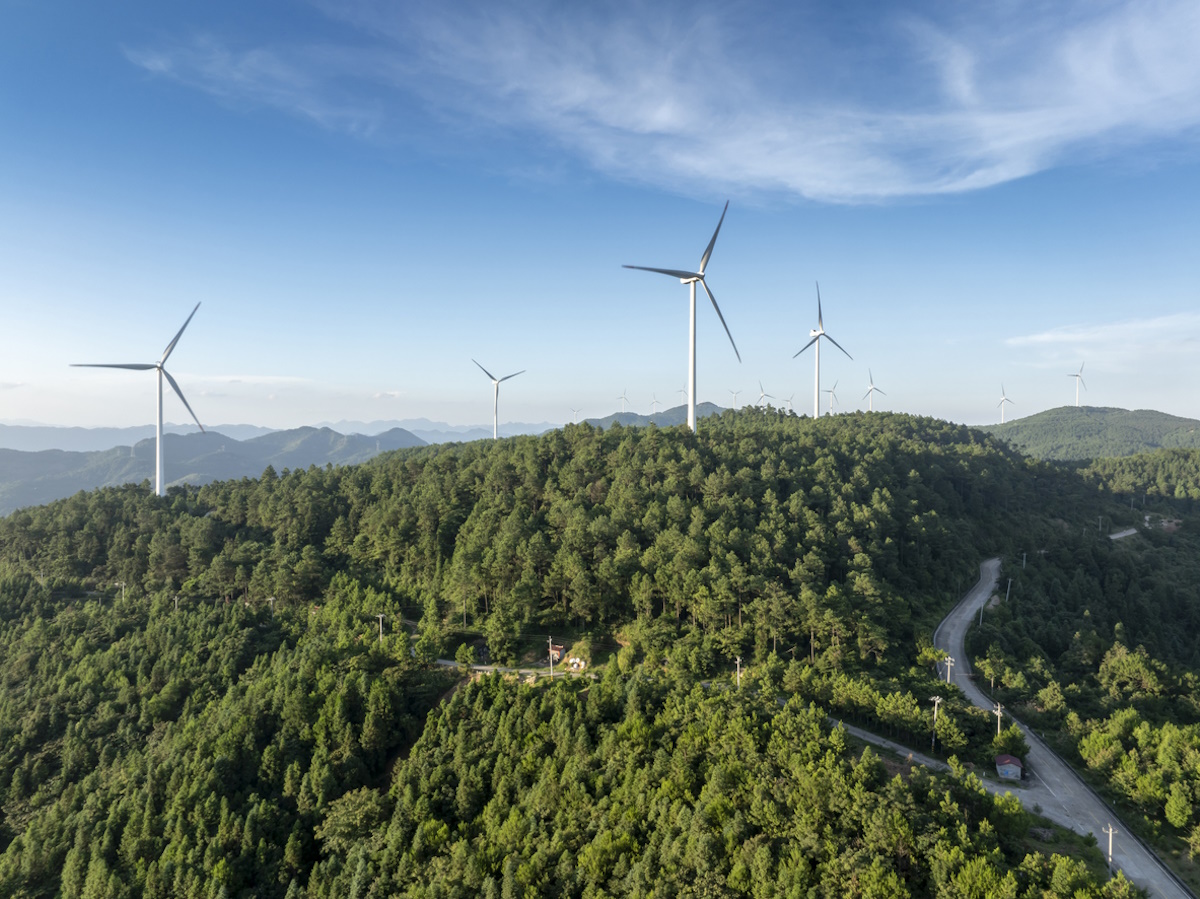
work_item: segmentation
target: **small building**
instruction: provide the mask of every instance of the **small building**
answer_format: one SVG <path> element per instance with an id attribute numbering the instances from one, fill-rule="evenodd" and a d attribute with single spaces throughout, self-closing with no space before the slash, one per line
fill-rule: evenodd
<path id="1" fill-rule="evenodd" d="M 995 763 L 997 775 L 1003 779 L 1018 780 L 1022 779 L 1023 764 L 1020 758 L 1007 754 L 1002 754 L 995 757 Z"/>
<path id="2" fill-rule="evenodd" d="M 565 652 L 565 645 L 549 643 L 549 656 L 552 662 L 557 663 L 561 661 Z"/>

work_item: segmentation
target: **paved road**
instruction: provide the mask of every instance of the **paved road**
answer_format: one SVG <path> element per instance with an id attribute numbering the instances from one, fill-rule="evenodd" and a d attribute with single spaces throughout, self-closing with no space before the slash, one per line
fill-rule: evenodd
<path id="1" fill-rule="evenodd" d="M 1111 825 L 1118 831 L 1113 840 L 1113 865 L 1123 871 L 1129 880 L 1148 891 L 1151 896 L 1167 899 L 1194 899 L 1193 895 L 1175 879 L 1158 858 L 1133 837 L 1111 809 L 1092 792 L 1073 771 L 1030 730 L 1017 722 L 1031 748 L 1025 761 L 1030 775 L 1022 786 L 1013 790 L 1027 807 L 1040 806 L 1043 815 L 1082 834 L 1092 833 L 1103 851 L 1108 847 L 1108 836 L 1103 829 Z M 950 679 L 974 705 L 991 711 L 996 705 L 973 680 L 964 647 L 967 629 L 980 608 L 993 594 L 1000 571 L 1000 559 L 991 559 L 982 563 L 980 580 L 937 628 L 933 645 L 946 651 L 953 660 Z M 1006 726 L 1014 721 L 1006 716 Z"/>

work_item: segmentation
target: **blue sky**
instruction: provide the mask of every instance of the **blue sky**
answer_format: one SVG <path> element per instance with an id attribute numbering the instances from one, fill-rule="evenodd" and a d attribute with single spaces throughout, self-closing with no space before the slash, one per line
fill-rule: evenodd
<path id="1" fill-rule="evenodd" d="M 996 422 L 1002 383 L 1014 418 L 1075 401 L 1072 374 L 1084 363 L 1084 403 L 1199 416 L 1200 260 L 1200 7 L 1189 1 L 964 4 L 548 3 L 73 3 L 6 3 L 0 47 L 0 421 L 120 427 L 154 420 L 152 374 L 69 368 L 69 362 L 154 362 L 197 302 L 203 303 L 167 365 L 203 422 L 289 427 L 325 421 L 420 418 L 467 424 L 489 421 L 492 389 L 471 358 L 498 375 L 527 370 L 501 387 L 501 420 L 558 422 L 614 412 L 625 390 L 635 412 L 679 402 L 687 365 L 687 288 L 665 277 L 620 266 L 696 267 L 726 200 L 731 202 L 707 275 L 743 358 L 739 365 L 710 305 L 698 308 L 698 399 L 728 405 L 768 393 L 812 411 L 813 358 L 792 359 L 815 324 L 819 280 L 827 330 L 854 358 L 822 352 L 822 388 L 837 382 L 838 409 L 864 408 L 869 370 L 883 392 L 875 407 L 978 423 Z M 169 396 L 166 419 L 184 422 L 188 413 Z"/>

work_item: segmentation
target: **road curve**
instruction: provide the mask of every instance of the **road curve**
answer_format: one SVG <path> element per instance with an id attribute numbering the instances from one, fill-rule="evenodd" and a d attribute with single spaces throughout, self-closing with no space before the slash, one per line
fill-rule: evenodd
<path id="1" fill-rule="evenodd" d="M 1103 852 L 1108 846 L 1106 827 L 1116 827 L 1112 846 L 1113 866 L 1122 870 L 1127 878 L 1153 895 L 1165 899 L 1192 899 L 1196 898 L 1155 855 L 1131 834 L 1112 809 L 1085 785 L 1082 780 L 1027 727 L 1006 715 L 1006 724 L 1017 723 L 1031 748 L 1025 761 L 1030 776 L 1023 785 L 1013 790 L 1027 807 L 1040 806 L 1041 814 L 1082 834 L 1092 833 Z M 980 563 L 981 577 L 937 628 L 934 635 L 934 646 L 947 652 L 954 663 L 950 668 L 950 680 L 973 704 L 990 711 L 997 705 L 974 681 L 965 650 L 965 635 L 974 617 L 995 591 L 1001 565 L 999 557 Z"/>

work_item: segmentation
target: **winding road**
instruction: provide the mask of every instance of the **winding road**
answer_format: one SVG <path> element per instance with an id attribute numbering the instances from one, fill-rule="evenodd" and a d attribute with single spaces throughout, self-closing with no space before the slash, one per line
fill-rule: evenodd
<path id="1" fill-rule="evenodd" d="M 1013 790 L 1026 807 L 1040 806 L 1040 812 L 1048 818 L 1081 834 L 1092 833 L 1103 851 L 1108 850 L 1107 826 L 1116 829 L 1112 845 L 1113 867 L 1122 870 L 1130 881 L 1148 891 L 1151 896 L 1167 899 L 1192 899 L 1196 898 L 1159 859 L 1133 835 L 1110 808 L 1030 729 L 1006 714 L 1006 724 L 1017 723 L 1031 748 L 1025 760 L 1028 776 L 1023 784 Z M 950 668 L 950 680 L 974 705 L 992 711 L 997 704 L 976 685 L 965 650 L 965 636 L 972 619 L 994 593 L 1002 561 L 995 557 L 982 563 L 980 579 L 941 623 L 934 633 L 934 646 L 947 652 L 953 662 Z"/>

